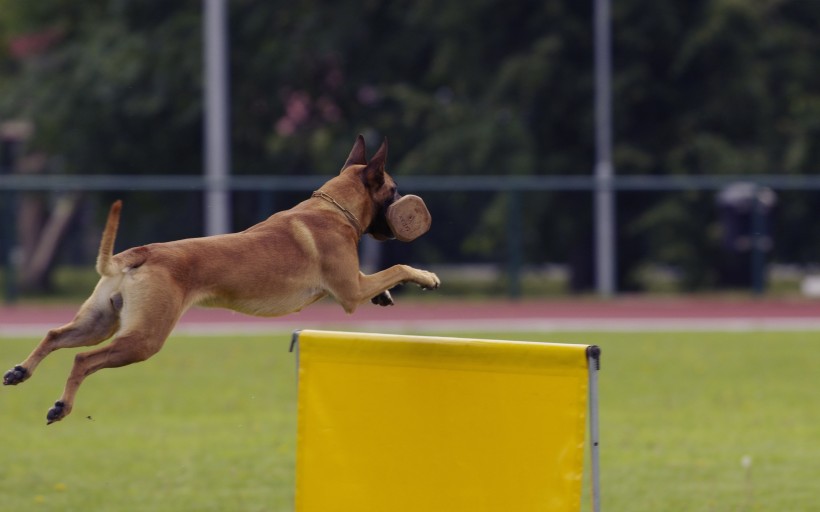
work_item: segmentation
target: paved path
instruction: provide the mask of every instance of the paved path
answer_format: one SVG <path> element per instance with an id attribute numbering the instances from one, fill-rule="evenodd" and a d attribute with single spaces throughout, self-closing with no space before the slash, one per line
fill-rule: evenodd
<path id="1" fill-rule="evenodd" d="M 621 299 L 610 301 L 586 300 L 555 300 L 504 302 L 467 302 L 463 301 L 419 303 L 397 297 L 397 305 L 385 308 L 367 304 L 349 316 L 335 303 L 324 301 L 309 307 L 299 313 L 277 318 L 263 318 L 251 317 L 224 310 L 195 308 L 185 314 L 175 332 L 198 334 L 255 333 L 313 328 L 382 331 L 444 332 L 457 330 L 552 331 L 711 330 L 749 331 L 756 330 L 820 330 L 820 300 L 794 300 L 643 299 Z M 76 306 L 0 307 L 0 336 L 42 336 L 48 329 L 69 322 L 77 310 Z"/>

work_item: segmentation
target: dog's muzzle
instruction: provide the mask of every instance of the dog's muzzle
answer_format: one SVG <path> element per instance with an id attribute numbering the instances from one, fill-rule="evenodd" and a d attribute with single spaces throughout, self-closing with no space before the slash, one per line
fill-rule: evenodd
<path id="1" fill-rule="evenodd" d="M 405 195 L 393 203 L 388 207 L 385 215 L 387 223 L 397 240 L 408 242 L 416 239 L 428 231 L 431 225 L 431 215 L 424 202 L 419 196 L 411 195 Z"/>

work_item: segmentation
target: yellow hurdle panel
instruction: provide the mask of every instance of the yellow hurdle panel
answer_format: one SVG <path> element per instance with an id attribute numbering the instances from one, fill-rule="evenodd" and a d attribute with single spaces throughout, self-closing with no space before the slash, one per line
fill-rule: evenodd
<path id="1" fill-rule="evenodd" d="M 298 332 L 299 370 L 296 494 L 296 512 L 479 512 L 580 511 L 588 389 L 587 346 L 318 331 Z"/>

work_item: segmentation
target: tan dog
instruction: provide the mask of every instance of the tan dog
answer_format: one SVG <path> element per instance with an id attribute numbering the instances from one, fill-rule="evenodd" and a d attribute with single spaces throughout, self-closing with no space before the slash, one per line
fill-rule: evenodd
<path id="1" fill-rule="evenodd" d="M 112 255 L 122 205 L 119 201 L 112 205 L 102 239 L 96 267 L 101 279 L 72 322 L 49 332 L 27 359 L 4 375 L 4 385 L 17 385 L 30 377 L 43 358 L 60 348 L 96 345 L 114 335 L 113 341 L 105 347 L 77 354 L 62 396 L 46 414 L 49 425 L 70 414 L 78 388 L 86 377 L 100 369 L 119 367 L 148 359 L 159 351 L 183 312 L 193 305 L 221 307 L 257 316 L 277 316 L 295 312 L 330 294 L 349 314 L 367 300 L 383 306 L 393 304 L 389 289 L 401 283 L 413 282 L 426 289 L 435 289 L 441 283 L 435 274 L 400 264 L 371 275 L 360 273 L 357 246 L 364 232 L 382 240 L 393 237 L 385 218 L 387 208 L 400 198 L 394 181 L 385 171 L 387 148 L 386 139 L 370 161 L 366 160 L 364 139 L 359 135 L 340 174 L 329 181 L 309 199 L 240 233 L 146 245 Z"/>

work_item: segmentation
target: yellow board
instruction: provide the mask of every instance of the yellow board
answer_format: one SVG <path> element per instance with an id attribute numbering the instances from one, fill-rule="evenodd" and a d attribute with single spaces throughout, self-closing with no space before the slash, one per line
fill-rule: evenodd
<path id="1" fill-rule="evenodd" d="M 298 334 L 299 365 L 296 512 L 421 512 L 580 511 L 588 389 L 587 346 L 317 331 L 303 331 Z"/>

